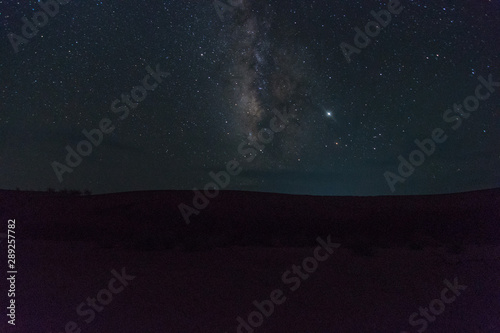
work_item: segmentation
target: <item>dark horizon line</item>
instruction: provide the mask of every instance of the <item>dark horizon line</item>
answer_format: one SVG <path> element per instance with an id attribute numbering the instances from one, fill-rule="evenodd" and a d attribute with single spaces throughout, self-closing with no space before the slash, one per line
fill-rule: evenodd
<path id="1" fill-rule="evenodd" d="M 262 194 L 270 194 L 292 196 L 319 197 L 359 198 L 370 197 L 422 197 L 450 195 L 471 194 L 479 192 L 500 191 L 500 187 L 494 187 L 490 188 L 465 191 L 449 192 L 425 194 L 394 194 L 372 195 L 326 195 L 304 194 L 290 193 L 266 191 L 248 190 L 243 190 L 231 189 L 227 190 L 223 189 L 219 192 L 229 193 L 232 192 Z M 17 193 L 21 192 L 26 193 L 35 193 L 40 194 L 44 193 L 59 194 L 69 194 L 73 191 L 78 191 L 80 195 L 78 196 L 99 196 L 123 194 L 165 192 L 176 192 L 181 193 L 192 192 L 192 189 L 187 190 L 183 189 L 150 190 L 125 191 L 121 192 L 92 193 L 90 189 L 77 190 L 79 189 L 67 189 L 59 190 L 53 189 L 53 193 L 47 190 L 32 190 L 10 189 L 0 189 L 0 192 L 13 192 Z M 84 191 L 90 190 L 90 194 L 84 195 Z"/>

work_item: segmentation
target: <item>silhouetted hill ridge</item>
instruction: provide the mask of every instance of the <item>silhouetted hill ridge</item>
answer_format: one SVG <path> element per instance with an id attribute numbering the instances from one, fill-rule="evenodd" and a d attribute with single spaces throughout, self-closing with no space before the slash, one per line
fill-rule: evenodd
<path id="1" fill-rule="evenodd" d="M 330 234 L 340 242 L 349 243 L 361 241 L 377 246 L 390 246 L 407 244 L 417 238 L 427 237 L 439 243 L 454 241 L 484 243 L 500 242 L 499 224 L 500 218 L 500 188 L 462 193 L 434 195 L 404 196 L 342 197 L 315 196 L 235 191 L 223 191 L 196 215 L 190 217 L 191 224 L 186 224 L 178 208 L 181 203 L 192 206 L 193 191 L 148 191 L 79 196 L 42 192 L 0 191 L 1 219 L 16 218 L 19 237 L 43 239 L 96 241 L 101 244 L 109 244 L 158 248 L 172 248 L 179 244 L 190 247 L 267 244 L 278 244 L 298 246 L 312 244 L 317 236 Z"/>

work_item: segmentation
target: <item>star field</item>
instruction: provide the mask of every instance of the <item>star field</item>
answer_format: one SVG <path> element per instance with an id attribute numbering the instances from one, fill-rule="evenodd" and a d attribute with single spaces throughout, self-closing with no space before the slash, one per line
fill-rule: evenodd
<path id="1" fill-rule="evenodd" d="M 386 1 L 265 1 L 243 1 L 243 7 L 234 7 L 221 18 L 211 2 L 156 1 L 148 4 L 116 1 L 71 1 L 60 5 L 57 13 L 15 52 L 8 33 L 22 36 L 23 16 L 29 19 L 41 8 L 37 1 L 0 1 L 0 187 L 5 189 L 90 188 L 94 193 L 162 189 L 191 189 L 207 183 L 209 171 L 223 170 L 227 161 L 242 159 L 238 146 L 256 137 L 274 116 L 273 110 L 286 111 L 289 117 L 285 129 L 272 139 L 229 185 L 231 189 L 329 195 L 391 195 L 383 174 L 387 170 L 395 172 L 398 166 L 398 155 L 408 156 L 415 147 L 414 140 L 429 137 L 433 128 L 449 126 L 442 119 L 443 112 L 473 93 L 480 75 L 500 82 L 498 34 L 500 19 L 500 3 L 496 1 L 447 1 L 435 4 L 422 1 L 400 0 L 402 9 L 377 36 L 348 62 L 340 47 L 342 42 L 354 45 L 355 27 L 362 29 L 373 18 L 369 12 L 387 9 Z M 498 88 L 449 138 L 399 187 L 398 194 L 447 193 L 500 186 L 499 111 L 500 92 Z M 64 182 L 59 182 L 51 165 L 54 160 L 64 164 L 67 144 L 74 148 L 83 139 L 82 130 L 97 128 L 103 118 L 110 118 L 116 128 L 71 172 L 63 175 Z M 110 108 L 112 102 L 138 85 L 147 73 L 146 68 L 158 66 L 171 74 L 122 120 Z"/>

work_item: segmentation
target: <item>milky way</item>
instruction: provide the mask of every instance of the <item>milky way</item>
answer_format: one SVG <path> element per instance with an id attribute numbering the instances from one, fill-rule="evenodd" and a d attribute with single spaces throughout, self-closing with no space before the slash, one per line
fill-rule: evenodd
<path id="1" fill-rule="evenodd" d="M 0 25 L 4 33 L 0 43 L 0 189 L 90 188 L 94 193 L 141 190 L 188 189 L 204 186 L 209 171 L 224 169 L 228 160 L 242 159 L 238 146 L 269 126 L 275 110 L 288 114 L 288 124 L 238 176 L 231 180 L 228 189 L 328 195 L 383 195 L 392 193 L 384 176 L 385 171 L 397 172 L 400 155 L 408 158 L 416 148 L 415 141 L 427 138 L 434 128 L 442 127 L 449 137 L 403 184 L 398 183 L 398 194 L 442 193 L 500 186 L 499 110 L 500 90 L 496 90 L 455 132 L 442 118 L 443 113 L 470 95 L 482 76 L 500 80 L 498 30 L 500 26 L 500 3 L 496 1 L 443 1 L 399 0 L 403 9 L 363 48 L 352 55 L 348 63 L 340 45 L 355 43 L 355 35 L 374 19 L 373 13 L 387 9 L 387 2 L 303 0 L 216 0 L 219 5 L 231 8 L 222 21 L 213 1 L 181 1 L 161 0 L 148 3 L 125 1 L 70 1 L 15 52 L 7 35 L 23 35 L 23 24 L 42 9 L 39 0 L 13 1 L 0 0 Z M 110 107 L 112 102 L 123 93 L 129 94 L 144 76 L 146 67 L 158 65 L 171 75 L 103 139 L 74 171 L 66 174 L 61 184 L 52 167 L 53 161 L 65 162 L 68 146 L 74 147 L 85 138 L 83 130 L 95 129 L 104 118 L 117 119 Z"/>
<path id="2" fill-rule="evenodd" d="M 284 29 L 276 25 L 274 21 L 275 13 L 271 5 L 247 1 L 242 9 L 238 9 L 227 26 L 228 34 L 223 37 L 231 63 L 224 71 L 228 81 L 227 91 L 229 104 L 232 111 L 235 130 L 243 136 L 254 135 L 265 126 L 273 115 L 272 110 L 276 109 L 287 113 L 290 121 L 286 129 L 267 154 L 266 160 L 282 165 L 289 159 L 297 159 L 309 139 L 309 127 L 310 113 L 317 111 L 312 101 L 313 79 L 316 68 L 306 47 L 294 41 L 296 28 Z"/>

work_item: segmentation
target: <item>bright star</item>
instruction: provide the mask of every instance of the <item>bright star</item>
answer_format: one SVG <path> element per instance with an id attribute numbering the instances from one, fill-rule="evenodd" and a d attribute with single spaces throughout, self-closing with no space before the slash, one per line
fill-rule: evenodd
<path id="1" fill-rule="evenodd" d="M 325 110 L 325 113 L 326 117 L 330 118 L 335 122 L 337 122 L 337 120 L 333 110 Z"/>

